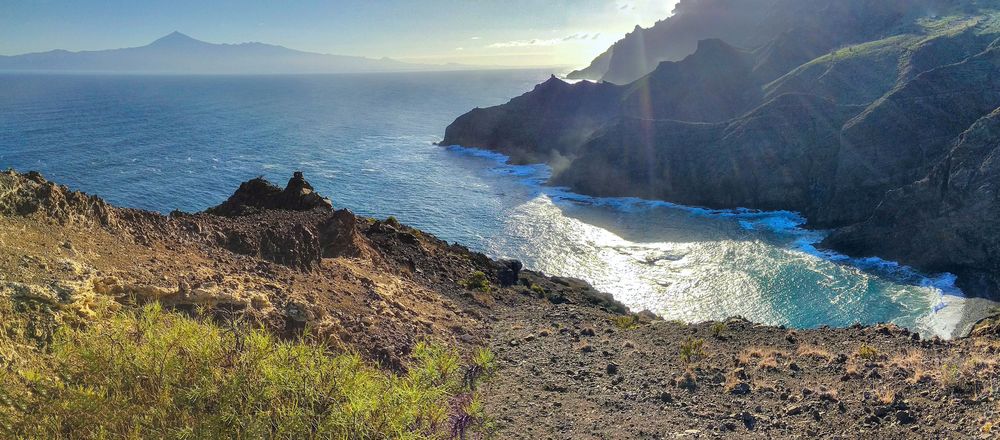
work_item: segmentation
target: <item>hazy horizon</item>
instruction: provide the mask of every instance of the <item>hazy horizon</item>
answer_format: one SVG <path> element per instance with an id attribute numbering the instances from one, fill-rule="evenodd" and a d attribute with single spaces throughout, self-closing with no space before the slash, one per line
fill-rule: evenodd
<path id="1" fill-rule="evenodd" d="M 398 0 L 374 3 L 352 0 L 326 2 L 311 0 L 293 4 L 263 4 L 245 5 L 234 1 L 209 4 L 188 0 L 169 2 L 158 0 L 143 3 L 85 1 L 72 4 L 15 0 L 0 7 L 0 55 L 14 55 L 55 50 L 84 51 L 140 47 L 175 31 L 206 42 L 231 44 L 260 42 L 308 52 L 393 59 L 406 62 L 435 64 L 454 63 L 483 66 L 533 67 L 584 66 L 637 25 L 647 27 L 669 16 L 677 0 L 618 0 L 478 2 L 443 0 L 415 3 Z"/>

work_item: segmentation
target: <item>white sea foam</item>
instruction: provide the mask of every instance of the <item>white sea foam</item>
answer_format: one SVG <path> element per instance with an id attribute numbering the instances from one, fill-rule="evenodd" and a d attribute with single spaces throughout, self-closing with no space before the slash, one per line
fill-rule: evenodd
<path id="1" fill-rule="evenodd" d="M 965 333 L 971 323 L 963 321 L 965 309 L 970 302 L 955 284 L 956 276 L 947 273 L 931 275 L 923 274 L 908 266 L 875 257 L 853 258 L 817 246 L 826 237 L 827 231 L 804 228 L 807 221 L 800 213 L 788 211 L 762 211 L 743 208 L 727 209 L 713 209 L 681 205 L 669 202 L 629 197 L 595 197 L 574 193 L 567 188 L 544 185 L 552 173 L 547 165 L 512 165 L 508 163 L 508 157 L 500 153 L 474 148 L 449 145 L 448 150 L 457 154 L 485 159 L 493 162 L 493 172 L 516 177 L 524 184 L 558 204 L 565 203 L 609 208 L 622 212 L 632 213 L 663 208 L 687 212 L 691 215 L 715 219 L 731 219 L 743 230 L 772 234 L 784 238 L 790 250 L 811 257 L 855 268 L 863 277 L 874 276 L 899 284 L 913 286 L 924 298 L 920 301 L 932 304 L 928 312 L 916 318 L 911 325 L 923 333 L 949 337 Z M 676 258 L 668 254 L 663 257 L 652 257 L 644 254 L 633 259 L 640 264 L 668 264 Z M 648 251 L 650 246 L 644 243 L 642 247 Z"/>

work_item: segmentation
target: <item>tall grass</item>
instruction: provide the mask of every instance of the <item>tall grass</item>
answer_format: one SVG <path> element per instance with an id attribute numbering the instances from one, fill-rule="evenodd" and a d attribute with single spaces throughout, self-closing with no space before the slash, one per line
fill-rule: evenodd
<path id="1" fill-rule="evenodd" d="M 465 435 L 483 427 L 482 407 L 468 385 L 457 353 L 437 345 L 417 344 L 407 373 L 392 374 L 373 367 L 354 354 L 334 354 L 321 345 L 300 341 L 281 341 L 262 330 L 226 328 L 150 305 L 137 312 L 120 312 L 79 329 L 61 327 L 46 350 L 25 346 L 16 351 L 17 362 L 0 360 L 0 438 L 173 438 L 177 439 L 250 438 L 310 439 L 315 438 L 372 439 L 395 438 L 446 438 Z"/>

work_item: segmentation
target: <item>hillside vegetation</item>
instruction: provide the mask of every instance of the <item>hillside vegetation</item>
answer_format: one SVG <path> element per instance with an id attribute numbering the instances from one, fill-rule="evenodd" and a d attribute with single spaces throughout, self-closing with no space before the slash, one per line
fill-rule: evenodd
<path id="1" fill-rule="evenodd" d="M 223 325 L 163 309 L 158 303 L 137 310 L 103 311 L 97 318 L 75 326 L 61 325 L 40 341 L 31 332 L 35 315 L 20 313 L 7 297 L 0 301 L 5 330 L 0 336 L 0 356 L 6 367 L 0 371 L 0 430 L 5 438 L 165 438 L 188 439 L 223 438 L 451 438 L 453 432 L 485 429 L 482 407 L 464 373 L 466 369 L 455 351 L 422 343 L 415 346 L 407 373 L 382 371 L 352 353 L 337 353 L 310 338 L 282 341 L 265 330 L 238 323 Z M 493 368 L 484 362 L 479 368 Z"/>

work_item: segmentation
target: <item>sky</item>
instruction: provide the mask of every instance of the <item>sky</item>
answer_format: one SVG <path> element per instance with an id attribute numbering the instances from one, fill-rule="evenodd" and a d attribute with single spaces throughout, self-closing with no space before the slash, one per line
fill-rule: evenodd
<path id="1" fill-rule="evenodd" d="M 142 46 L 175 30 L 212 43 L 264 42 L 312 52 L 389 58 L 415 62 L 513 66 L 583 66 L 639 24 L 645 28 L 670 15 L 676 0 L 241 0 L 0 0 L 0 56 L 60 49 L 76 51 Z"/>

